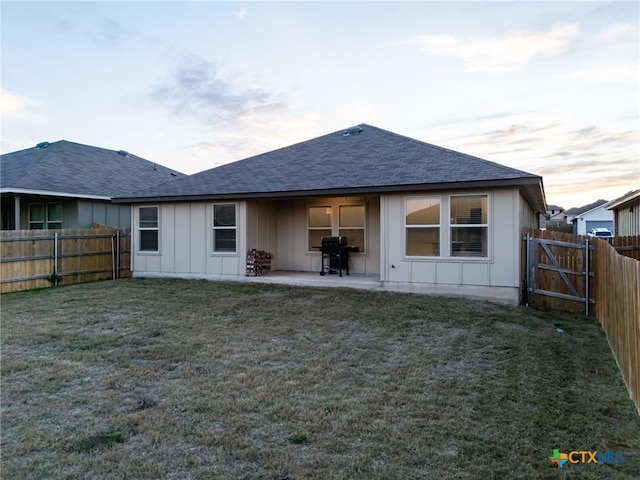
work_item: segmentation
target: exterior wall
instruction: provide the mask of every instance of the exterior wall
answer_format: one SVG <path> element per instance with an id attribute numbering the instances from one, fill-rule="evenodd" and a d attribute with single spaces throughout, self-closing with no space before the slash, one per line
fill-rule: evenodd
<path id="1" fill-rule="evenodd" d="M 379 238 L 379 202 L 377 197 L 336 197 L 336 198 L 276 200 L 252 200 L 235 202 L 237 206 L 237 253 L 213 253 L 212 212 L 214 202 L 186 202 L 158 204 L 159 214 L 159 252 L 139 252 L 138 209 L 141 205 L 132 205 L 133 219 L 132 225 L 133 239 L 132 271 L 137 274 L 181 274 L 185 276 L 216 276 L 223 275 L 244 276 L 246 272 L 246 250 L 253 248 L 266 251 L 273 255 L 272 270 L 321 271 L 321 253 L 316 251 L 308 252 L 307 206 L 312 205 L 341 205 L 366 204 L 366 252 L 350 254 L 350 269 L 352 273 L 378 274 L 380 253 Z"/>
<path id="2" fill-rule="evenodd" d="M 617 208 L 614 210 L 615 220 L 615 225 L 616 231 L 613 233 L 618 236 L 631 236 L 640 235 L 640 199 L 634 205 L 630 205 L 623 208 Z"/>
<path id="3" fill-rule="evenodd" d="M 129 205 L 125 204 L 115 204 L 106 201 L 92 200 L 79 200 L 76 205 L 77 211 L 76 217 L 77 221 L 77 225 L 69 228 L 90 228 L 93 223 L 119 228 L 130 228 L 131 224 L 131 209 Z"/>
<path id="4" fill-rule="evenodd" d="M 458 192 L 454 194 L 487 194 L 487 257 L 466 258 L 450 256 L 449 196 L 455 192 L 429 192 L 429 196 L 440 195 L 442 224 L 440 230 L 441 257 L 410 257 L 405 255 L 405 197 L 421 194 L 389 194 L 378 197 L 344 197 L 238 201 L 236 213 L 237 223 L 237 248 L 235 253 L 213 253 L 213 202 L 186 202 L 159 204 L 159 253 L 139 252 L 138 205 L 133 205 L 132 212 L 133 251 L 132 256 L 132 270 L 136 276 L 179 276 L 187 278 L 245 278 L 246 249 L 255 248 L 273 253 L 272 269 L 319 272 L 321 267 L 321 253 L 308 250 L 308 209 L 309 205 L 332 206 L 362 204 L 366 205 L 366 252 L 350 255 L 350 270 L 354 273 L 379 274 L 383 289 L 423 293 L 446 294 L 497 300 L 514 304 L 518 303 L 520 292 L 520 271 L 521 229 L 525 226 L 537 226 L 537 215 L 516 188 Z"/>
<path id="5" fill-rule="evenodd" d="M 464 194 L 488 194 L 488 246 L 487 257 L 477 258 L 449 257 L 450 229 L 447 222 L 443 222 L 440 231 L 441 257 L 409 257 L 405 255 L 406 236 L 404 222 L 405 215 L 404 208 L 405 198 L 411 195 L 395 194 L 383 195 L 380 200 L 382 225 L 381 232 L 381 280 L 386 288 L 393 289 L 395 285 L 398 290 L 407 290 L 425 293 L 450 294 L 496 299 L 510 303 L 517 303 L 519 299 L 520 241 L 521 224 L 536 224 L 535 214 L 529 208 L 517 189 L 473 191 L 465 189 Z M 428 195 L 441 195 L 441 220 L 449 217 L 449 195 L 454 192 L 432 192 Z"/>
<path id="6" fill-rule="evenodd" d="M 534 211 L 534 210 L 528 203 L 522 195 L 523 194 L 519 194 L 519 202 L 520 220 L 519 231 L 526 227 L 531 228 L 540 228 L 540 215 Z M 554 221 L 556 217 L 551 217 L 551 221 Z"/>
<path id="7" fill-rule="evenodd" d="M 276 201 L 260 200 L 258 201 L 247 201 L 247 237 L 246 241 L 247 245 L 247 250 L 252 249 L 256 249 L 271 253 L 272 257 L 271 266 L 273 270 L 278 269 L 277 244 L 278 240 L 278 205 Z"/>
<path id="8" fill-rule="evenodd" d="M 340 205 L 365 205 L 366 219 L 365 230 L 366 234 L 365 243 L 365 252 L 349 254 L 351 273 L 374 274 L 379 274 L 380 256 L 380 228 L 379 197 L 325 197 L 317 198 L 282 200 L 278 202 L 277 211 L 277 249 L 275 260 L 278 269 L 296 271 L 321 271 L 321 252 L 308 250 L 308 235 L 307 208 L 312 205 L 333 207 L 335 212 Z M 338 227 L 336 223 L 333 227 L 336 235 Z"/>
<path id="9" fill-rule="evenodd" d="M 208 202 L 158 203 L 159 249 L 157 253 L 139 251 L 140 241 L 138 227 L 139 204 L 132 206 L 132 270 L 134 274 L 179 275 L 187 277 L 230 276 L 244 275 L 246 268 L 246 226 L 247 210 L 245 202 L 236 202 L 237 236 L 236 253 L 213 253 L 213 202 Z"/>
<path id="10" fill-rule="evenodd" d="M 604 206 L 602 206 L 589 211 L 575 217 L 572 222 L 574 226 L 574 234 L 581 235 L 586 235 L 590 228 L 601 227 L 608 228 L 613 231 L 614 226 L 613 223 L 613 212 L 606 210 Z"/>
<path id="11" fill-rule="evenodd" d="M 119 228 L 129 228 L 131 224 L 131 209 L 129 205 L 123 204 L 113 204 L 109 201 L 101 200 L 90 200 L 61 197 L 35 196 L 20 195 L 20 229 L 29 229 L 29 204 L 62 204 L 62 228 L 91 228 L 94 223 Z M 2 197 L 3 209 L 3 217 L 2 222 L 3 228 L 15 229 L 14 214 L 15 197 L 7 195 Z"/>

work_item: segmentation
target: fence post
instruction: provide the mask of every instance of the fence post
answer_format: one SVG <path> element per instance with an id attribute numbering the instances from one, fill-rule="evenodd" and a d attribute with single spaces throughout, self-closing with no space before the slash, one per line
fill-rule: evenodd
<path id="1" fill-rule="evenodd" d="M 58 233 L 54 231 L 54 270 L 53 274 L 54 282 L 54 286 L 58 286 Z"/>
<path id="2" fill-rule="evenodd" d="M 120 278 L 120 254 L 121 256 L 120 249 L 120 230 L 117 230 L 116 233 L 116 278 Z"/>
<path id="3" fill-rule="evenodd" d="M 589 277 L 590 271 L 589 252 L 590 254 L 589 245 L 589 240 L 588 236 L 585 240 L 585 300 L 585 316 L 589 316 L 589 301 L 590 297 L 589 290 Z"/>
<path id="4" fill-rule="evenodd" d="M 116 272 L 115 267 L 116 263 L 115 256 L 115 233 L 110 236 L 111 243 L 111 247 L 112 265 L 112 279 L 116 279 Z"/>
<path id="5" fill-rule="evenodd" d="M 525 304 L 528 308 L 529 304 L 529 298 L 530 276 L 530 234 L 528 231 L 525 238 L 526 242 L 526 263 L 525 267 L 526 271 L 525 282 L 526 283 L 525 287 L 525 291 L 526 299 Z"/>

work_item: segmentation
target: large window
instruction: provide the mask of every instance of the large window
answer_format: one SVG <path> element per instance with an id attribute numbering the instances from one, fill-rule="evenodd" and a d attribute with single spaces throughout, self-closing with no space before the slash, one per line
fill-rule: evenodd
<path id="1" fill-rule="evenodd" d="M 488 230 L 487 195 L 470 195 L 466 196 L 452 196 L 450 208 L 451 214 L 451 256 L 476 257 L 487 257 L 488 253 Z"/>
<path id="2" fill-rule="evenodd" d="M 358 246 L 360 253 L 365 251 L 366 210 L 364 205 L 325 205 L 321 206 L 308 206 L 308 247 L 309 251 L 318 251 L 317 247 L 321 247 L 322 237 L 342 236 L 347 238 L 347 244 L 350 246 Z M 337 219 L 334 219 L 334 212 L 337 212 Z"/>
<path id="3" fill-rule="evenodd" d="M 332 206 L 310 206 L 308 209 L 308 247 L 309 251 L 318 250 L 313 247 L 317 247 L 321 246 L 321 239 L 325 236 L 329 237 L 332 236 Z"/>
<path id="4" fill-rule="evenodd" d="M 339 208 L 339 236 L 343 236 L 347 238 L 347 242 L 349 246 L 357 246 L 360 252 L 365 252 L 365 209 L 364 205 L 341 205 Z"/>
<path id="5" fill-rule="evenodd" d="M 36 204 L 29 204 L 28 210 L 29 220 L 29 229 L 62 229 L 62 203 L 38 203 Z"/>
<path id="6" fill-rule="evenodd" d="M 236 204 L 217 204 L 213 206 L 213 251 L 215 252 L 236 253 L 236 231 L 237 227 L 236 218 Z"/>
<path id="7" fill-rule="evenodd" d="M 432 196 L 434 197 L 418 197 L 406 199 L 405 210 L 406 252 L 408 256 L 440 256 L 440 210 L 441 204 L 440 197 Z"/>
<path id="8" fill-rule="evenodd" d="M 159 242 L 158 213 L 158 206 L 153 206 L 151 207 L 139 207 L 139 214 L 138 223 L 140 247 L 139 248 L 141 252 L 158 252 Z"/>

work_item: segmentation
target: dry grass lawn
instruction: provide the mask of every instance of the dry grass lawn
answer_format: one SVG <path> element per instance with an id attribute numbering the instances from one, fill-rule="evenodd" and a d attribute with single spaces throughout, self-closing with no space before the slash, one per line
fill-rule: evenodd
<path id="1" fill-rule="evenodd" d="M 400 294 L 199 281 L 129 279 L 2 295 L 2 386 L 1 479 L 273 479 L 640 479 L 640 421 L 625 389 L 601 329 L 594 319 L 462 300 Z M 564 452 L 575 450 L 624 451 L 626 463 L 553 466 L 548 458 L 555 447 Z"/>

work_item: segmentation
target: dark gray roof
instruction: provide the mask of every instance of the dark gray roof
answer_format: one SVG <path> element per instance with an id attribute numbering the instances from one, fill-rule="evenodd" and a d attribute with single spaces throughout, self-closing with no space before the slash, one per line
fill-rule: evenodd
<path id="1" fill-rule="evenodd" d="M 572 217 L 578 216 L 604 204 L 608 203 L 608 201 L 603 199 L 599 199 L 584 206 L 579 207 L 575 207 L 568 209 L 565 213 L 567 216 Z"/>
<path id="2" fill-rule="evenodd" d="M 109 197 L 119 196 L 181 177 L 185 175 L 121 150 L 110 150 L 62 140 L 52 143 L 44 142 L 35 147 L 5 154 L 0 157 L 0 187 L 3 192 L 48 192 L 78 197 L 88 196 Z"/>
<path id="3" fill-rule="evenodd" d="M 392 191 L 480 186 L 521 185 L 533 186 L 536 208 L 544 210 L 544 194 L 539 176 L 393 133 L 367 124 L 339 131 L 182 178 L 170 183 L 132 193 L 115 201 L 164 201 L 226 198 L 273 197 L 278 196 L 375 193 Z"/>

